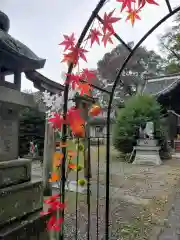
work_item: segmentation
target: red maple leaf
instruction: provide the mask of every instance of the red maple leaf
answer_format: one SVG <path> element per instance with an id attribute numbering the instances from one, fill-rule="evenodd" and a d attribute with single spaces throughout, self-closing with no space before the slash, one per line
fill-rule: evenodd
<path id="1" fill-rule="evenodd" d="M 69 49 L 73 47 L 74 47 L 75 43 L 75 39 L 74 34 L 73 32 L 72 35 L 68 36 L 69 35 L 64 35 L 64 41 L 59 44 L 60 45 L 64 45 L 65 46 L 64 51 L 64 52 Z"/>
<path id="2" fill-rule="evenodd" d="M 76 51 L 79 58 L 80 58 L 87 62 L 87 60 L 85 54 L 85 53 L 89 52 L 88 51 L 82 48 L 75 48 L 74 52 L 75 51 Z"/>
<path id="3" fill-rule="evenodd" d="M 61 225 L 63 222 L 63 218 L 58 218 L 54 215 L 53 214 L 47 223 L 47 230 L 49 230 L 60 231 L 61 227 Z"/>
<path id="4" fill-rule="evenodd" d="M 52 212 L 57 210 L 64 209 L 65 208 L 65 204 L 60 202 L 61 201 L 54 201 L 51 205 L 50 209 L 49 210 L 51 209 Z"/>
<path id="5" fill-rule="evenodd" d="M 51 123 L 53 128 L 61 130 L 62 126 L 65 122 L 63 118 L 60 114 L 56 113 L 54 113 L 52 117 L 48 119 L 48 122 Z"/>
<path id="6" fill-rule="evenodd" d="M 70 82 L 73 90 L 74 90 L 76 86 L 77 84 L 78 86 L 78 84 L 81 79 L 81 75 L 75 74 L 66 74 L 67 77 L 66 82 L 70 84 Z"/>
<path id="7" fill-rule="evenodd" d="M 103 24 L 103 31 L 105 34 L 108 30 L 109 31 L 112 33 L 113 33 L 115 32 L 113 26 L 113 24 L 120 20 L 122 18 L 119 18 L 113 17 L 113 12 L 114 14 L 115 8 L 114 10 L 109 13 L 110 14 L 105 13 L 104 15 Z"/>
<path id="8" fill-rule="evenodd" d="M 44 203 L 48 204 L 49 206 L 48 210 L 46 212 L 44 211 L 40 213 L 41 216 L 48 215 L 48 214 L 52 214 L 48 222 L 47 223 L 47 228 L 48 230 L 52 230 L 59 231 L 62 223 L 63 222 L 63 218 L 57 218 L 56 216 L 56 212 L 65 208 L 65 204 L 60 202 L 60 201 L 56 199 L 59 198 L 59 195 L 54 195 L 48 198 L 49 199 L 44 200 Z"/>
<path id="9" fill-rule="evenodd" d="M 70 107 L 72 108 L 68 109 L 68 111 L 66 115 L 67 121 L 70 125 L 73 125 L 74 123 L 79 124 L 80 124 L 80 125 L 85 123 L 85 122 L 81 115 L 81 109 L 77 109 L 76 107 Z"/>
<path id="10" fill-rule="evenodd" d="M 44 203 L 49 204 L 50 204 L 57 200 L 60 196 L 59 194 L 55 194 L 55 195 L 49 197 L 48 199 L 44 200 Z"/>
<path id="11" fill-rule="evenodd" d="M 135 3 L 135 0 L 115 0 L 118 2 L 122 3 L 121 13 L 126 7 L 129 9 L 131 9 L 132 3 Z M 139 1 L 140 1 L 141 0 L 139 0 Z"/>
<path id="12" fill-rule="evenodd" d="M 130 20 L 133 26 L 136 19 L 141 20 L 141 19 L 138 14 L 140 10 L 139 9 L 137 10 L 131 10 L 127 11 L 128 13 L 128 17 L 127 15 L 126 21 Z"/>
<path id="13" fill-rule="evenodd" d="M 112 38 L 110 38 L 114 35 L 110 32 L 108 32 L 104 34 L 102 40 L 103 44 L 104 42 L 104 46 L 105 48 L 108 42 L 112 44 L 113 44 Z"/>
<path id="14" fill-rule="evenodd" d="M 89 82 L 91 82 L 91 79 L 96 79 L 95 71 L 91 70 L 89 70 L 86 68 L 85 70 L 84 68 L 81 74 L 81 79 L 85 80 Z"/>
<path id="15" fill-rule="evenodd" d="M 87 62 L 87 60 L 85 54 L 85 53 L 89 52 L 88 51 L 82 48 L 72 47 L 68 50 L 70 50 L 70 52 L 66 54 L 64 54 L 64 60 L 63 58 L 62 62 L 69 62 L 75 65 L 78 63 L 79 58 L 80 58 Z"/>
<path id="16" fill-rule="evenodd" d="M 92 30 L 91 28 L 90 33 L 87 39 L 90 39 L 91 41 L 91 48 L 92 46 L 96 41 L 100 46 L 100 44 L 99 37 L 102 36 L 101 32 L 95 28 L 93 29 Z"/>
<path id="17" fill-rule="evenodd" d="M 44 204 L 45 203 L 49 205 L 48 211 L 49 213 L 54 211 L 58 209 L 63 209 L 65 208 L 65 204 L 60 202 L 61 201 L 57 200 L 60 196 L 59 194 L 55 194 L 57 195 L 50 196 L 48 199 L 44 200 Z"/>
<path id="18" fill-rule="evenodd" d="M 159 6 L 159 4 L 153 0 L 139 0 L 138 3 L 139 7 L 142 8 L 144 7 L 146 3 L 151 4 L 153 4 Z"/>
<path id="19" fill-rule="evenodd" d="M 90 92 L 92 89 L 92 87 L 87 83 L 80 83 L 79 82 L 78 87 L 80 90 L 80 95 L 85 95 L 90 96 Z"/>

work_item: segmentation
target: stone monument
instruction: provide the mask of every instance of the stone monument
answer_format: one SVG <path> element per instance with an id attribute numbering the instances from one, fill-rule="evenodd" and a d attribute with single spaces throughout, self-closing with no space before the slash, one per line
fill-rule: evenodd
<path id="1" fill-rule="evenodd" d="M 149 122 L 141 124 L 139 131 L 139 138 L 137 141 L 137 146 L 134 147 L 135 153 L 136 151 L 135 157 L 135 161 L 134 159 L 133 164 L 155 165 L 160 165 L 162 162 L 159 154 L 160 146 L 158 146 L 158 143 L 156 139 L 154 139 L 154 126 L 153 122 Z"/>
<path id="2" fill-rule="evenodd" d="M 39 58 L 28 48 L 25 45 L 11 37 L 8 33 L 9 27 L 9 18 L 4 13 L 0 12 L 0 239 L 6 240 L 11 239 L 17 239 L 17 235 L 19 239 L 48 239 L 46 228 L 45 218 L 40 218 L 40 212 L 43 206 L 43 185 L 41 180 L 31 180 L 31 160 L 18 159 L 18 144 L 19 122 L 19 107 L 35 107 L 35 104 L 33 96 L 20 92 L 21 82 L 21 72 L 41 68 L 44 66 L 45 60 Z M 7 82 L 5 76 L 11 73 L 14 77 L 14 83 Z"/>

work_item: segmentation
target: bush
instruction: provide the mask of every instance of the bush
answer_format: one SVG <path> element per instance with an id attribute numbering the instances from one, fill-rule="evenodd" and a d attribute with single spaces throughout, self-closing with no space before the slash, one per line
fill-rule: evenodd
<path id="1" fill-rule="evenodd" d="M 163 142 L 164 144 L 165 139 L 164 132 L 162 129 L 161 122 L 160 117 L 161 119 L 161 108 L 160 106 L 155 99 L 155 98 L 149 95 L 136 95 L 127 100 L 123 109 L 120 109 L 117 116 L 116 123 L 113 130 L 113 143 L 116 149 L 123 153 L 128 153 L 132 152 L 134 144 L 135 146 L 136 144 L 137 137 L 139 130 L 140 124 L 143 122 L 151 121 L 154 123 L 155 129 L 155 137 L 159 139 L 158 140 Z"/>

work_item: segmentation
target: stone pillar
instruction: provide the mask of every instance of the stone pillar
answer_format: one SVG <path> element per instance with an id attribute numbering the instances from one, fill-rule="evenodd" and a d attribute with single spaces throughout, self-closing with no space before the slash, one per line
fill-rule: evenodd
<path id="1" fill-rule="evenodd" d="M 86 133 L 86 137 L 83 139 L 85 152 L 84 153 L 84 177 L 86 178 L 90 178 L 92 177 L 91 168 L 91 163 L 89 167 L 88 162 L 88 139 L 90 136 L 90 127 L 88 122 L 89 120 L 88 112 L 90 108 L 90 107 L 94 101 L 95 100 L 91 97 L 78 96 L 75 98 L 76 106 L 80 109 L 82 109 L 82 117 L 85 119 L 86 123 L 85 129 Z M 89 172 L 89 176 L 88 175 Z"/>
<path id="2" fill-rule="evenodd" d="M 5 77 L 1 72 L 0 70 L 0 81 L 2 86 L 2 81 L 4 84 L 5 78 Z"/>
<path id="3" fill-rule="evenodd" d="M 172 150 L 175 150 L 175 146 L 174 141 L 176 136 L 177 126 L 177 117 L 171 112 L 169 112 L 168 115 L 169 131 L 169 134 L 170 142 Z"/>
<path id="4" fill-rule="evenodd" d="M 21 72 L 20 71 L 16 71 L 14 74 L 14 79 L 15 89 L 19 90 L 20 92 L 21 88 Z"/>
<path id="5" fill-rule="evenodd" d="M 52 195 L 52 188 L 50 183 L 49 180 L 52 169 L 52 159 L 54 151 L 54 132 L 52 128 L 48 123 L 46 119 L 45 131 L 44 146 L 43 167 L 43 180 L 44 196 L 48 196 Z"/>
<path id="6" fill-rule="evenodd" d="M 14 160 L 18 158 L 18 147 L 19 119 L 18 120 L 19 116 L 18 109 L 7 103 L 0 103 L 0 150 L 0 161 Z"/>

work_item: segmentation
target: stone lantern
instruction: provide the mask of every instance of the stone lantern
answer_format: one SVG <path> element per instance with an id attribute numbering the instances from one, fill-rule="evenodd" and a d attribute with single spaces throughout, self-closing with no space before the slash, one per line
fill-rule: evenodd
<path id="1" fill-rule="evenodd" d="M 46 221 L 48 217 L 41 217 L 40 214 L 43 208 L 43 183 L 41 179 L 31 179 L 31 160 L 27 159 L 19 159 L 18 155 L 19 123 L 19 112 L 21 107 L 29 107 L 33 108 L 37 106 L 32 95 L 20 92 L 21 88 L 21 74 L 38 69 L 43 68 L 45 63 L 45 59 L 42 59 L 37 56 L 25 45 L 8 34 L 10 23 L 10 21 L 7 15 L 0 11 L 0 93 L 0 175 L 0 239 L 15 239 L 16 235 L 20 239 L 47 239 L 48 235 L 46 229 Z M 12 83 L 6 81 L 7 75 L 12 75 L 14 78 L 14 82 Z"/>

